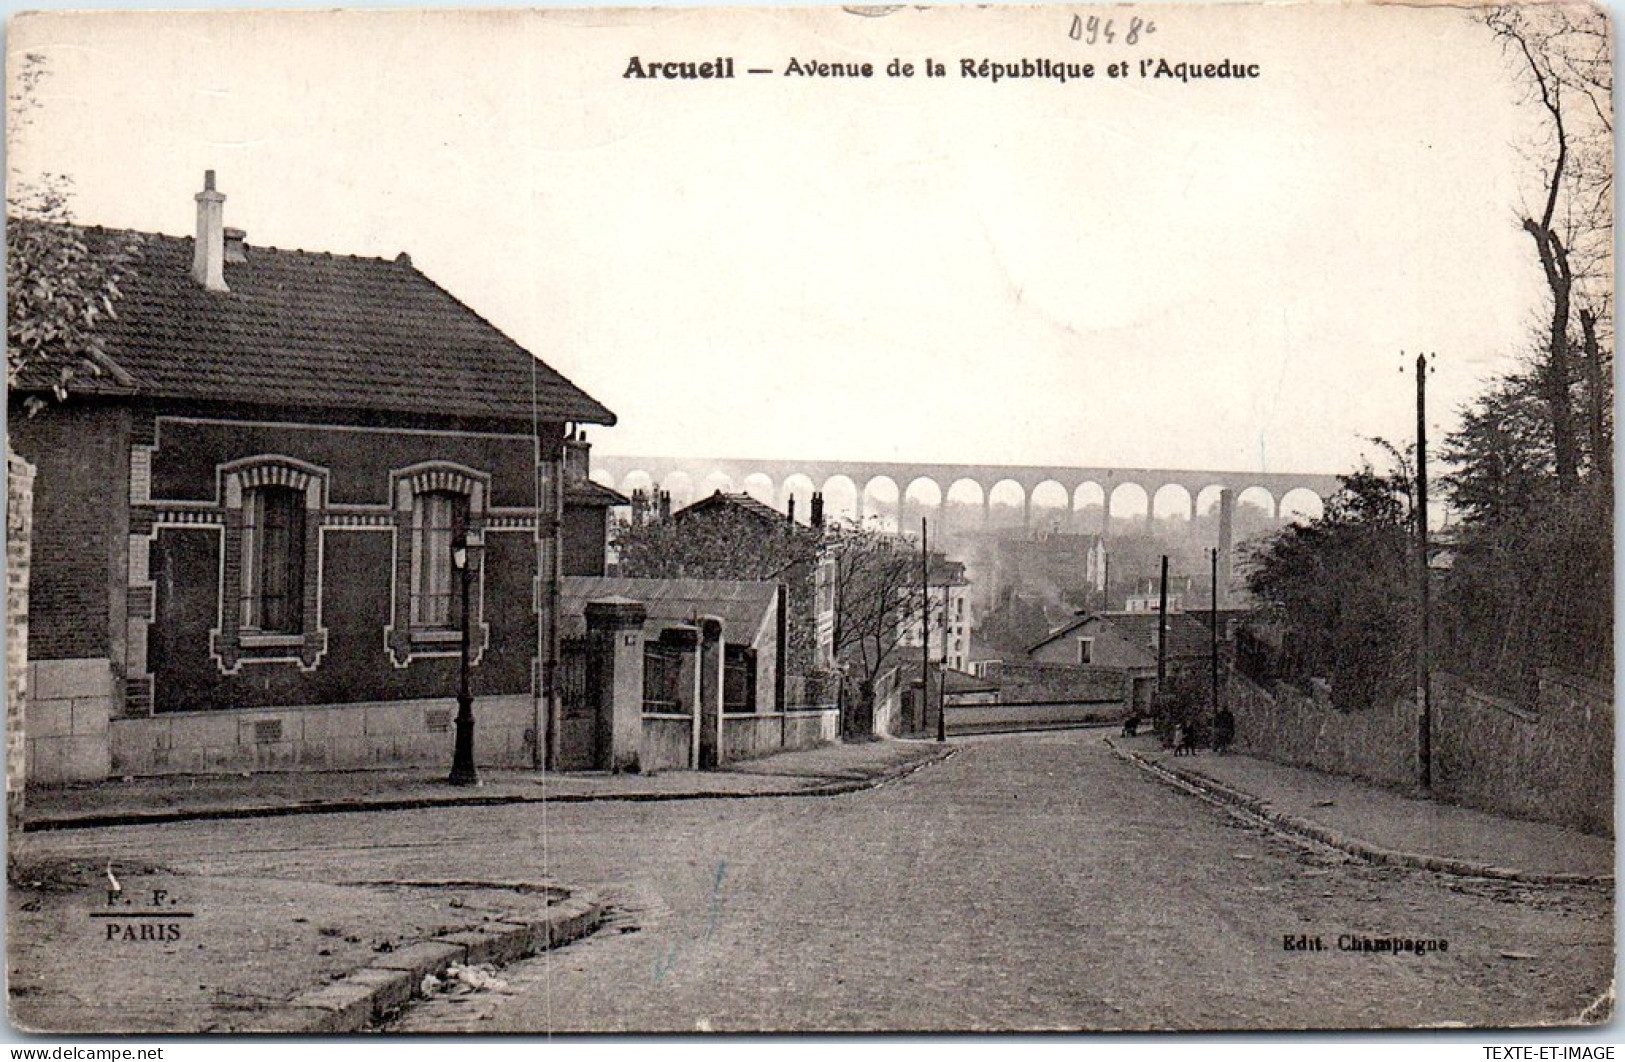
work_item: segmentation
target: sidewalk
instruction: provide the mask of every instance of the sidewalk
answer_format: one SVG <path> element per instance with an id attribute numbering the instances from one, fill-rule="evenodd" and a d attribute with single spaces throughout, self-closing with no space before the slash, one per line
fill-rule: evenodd
<path id="1" fill-rule="evenodd" d="M 412 769 L 145 778 L 61 788 L 27 790 L 23 826 L 28 831 L 95 827 L 157 822 L 451 806 L 481 806 L 550 801 L 651 800 L 833 794 L 866 788 L 945 756 L 948 747 L 926 742 L 874 741 L 798 750 L 705 771 L 674 771 L 655 774 L 562 773 L 482 769 L 478 787 L 453 787 L 445 782 L 446 770 Z"/>
<path id="2" fill-rule="evenodd" d="M 1243 808 L 1280 827 L 1372 861 L 1536 884 L 1613 884 L 1614 848 L 1612 840 L 1549 824 L 1513 819 L 1482 811 L 1414 797 L 1349 778 L 1280 764 L 1236 753 L 1220 755 L 1205 750 L 1195 756 L 1176 758 L 1152 736 L 1114 737 L 1107 739 L 1118 755 L 1191 786 L 1218 801 Z"/>

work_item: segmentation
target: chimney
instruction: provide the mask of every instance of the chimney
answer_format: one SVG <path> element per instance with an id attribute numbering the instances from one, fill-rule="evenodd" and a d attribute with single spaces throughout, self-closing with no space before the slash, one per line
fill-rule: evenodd
<path id="1" fill-rule="evenodd" d="M 224 241 L 224 262 L 234 264 L 246 264 L 246 231 L 239 228 L 227 227 L 223 229 Z"/>
<path id="2" fill-rule="evenodd" d="M 794 495 L 790 495 L 788 500 L 787 511 L 787 519 L 790 524 L 795 524 L 796 502 Z"/>
<path id="3" fill-rule="evenodd" d="M 563 443 L 563 465 L 566 484 L 578 484 L 588 479 L 589 474 L 590 446 L 583 434 L 566 438 Z"/>
<path id="4" fill-rule="evenodd" d="M 669 491 L 662 490 L 658 492 L 658 509 L 661 520 L 669 520 L 671 516 L 671 496 Z"/>
<path id="5" fill-rule="evenodd" d="M 812 527 L 821 529 L 824 525 L 824 500 L 821 492 L 813 492 L 810 507 L 810 522 Z"/>
<path id="6" fill-rule="evenodd" d="M 223 273 L 224 255 L 223 204 L 226 197 L 215 190 L 215 170 L 206 170 L 204 190 L 194 197 L 197 204 L 197 230 L 191 274 L 194 280 L 207 290 L 215 292 L 229 292 Z"/>

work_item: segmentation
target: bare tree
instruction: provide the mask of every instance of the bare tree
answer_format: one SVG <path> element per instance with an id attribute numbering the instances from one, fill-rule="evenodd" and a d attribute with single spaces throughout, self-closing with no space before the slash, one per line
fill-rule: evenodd
<path id="1" fill-rule="evenodd" d="M 1576 485 L 1582 467 L 1581 418 L 1590 468 L 1605 476 L 1609 463 L 1610 353 L 1612 330 L 1612 87 L 1610 34 L 1606 16 L 1600 8 L 1578 3 L 1547 3 L 1487 8 L 1475 16 L 1500 40 L 1531 99 L 1542 110 L 1547 137 L 1535 148 L 1541 177 L 1540 196 L 1522 210 L 1521 225 L 1533 241 L 1552 302 L 1538 361 L 1538 376 L 1549 417 L 1556 475 L 1564 490 Z M 1584 394 L 1584 412 L 1575 410 L 1576 382 Z M 1578 374 L 1572 365 L 1577 347 L 1584 365 Z"/>

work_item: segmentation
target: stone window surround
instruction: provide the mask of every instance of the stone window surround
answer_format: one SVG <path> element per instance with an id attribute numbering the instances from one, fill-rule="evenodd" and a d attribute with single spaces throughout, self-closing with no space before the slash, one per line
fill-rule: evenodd
<path id="1" fill-rule="evenodd" d="M 460 656 L 461 634 L 437 628 L 419 628 L 412 625 L 412 589 L 417 583 L 413 569 L 413 523 L 416 496 L 430 492 L 462 494 L 467 500 L 467 529 L 475 543 L 483 543 L 487 526 L 490 474 L 448 461 L 428 461 L 392 471 L 390 490 L 394 536 L 389 622 L 384 631 L 385 646 L 395 668 L 406 668 L 414 659 Z M 482 563 L 471 579 L 469 590 L 470 664 L 478 664 L 489 643 L 490 631 L 483 610 L 486 566 Z"/>

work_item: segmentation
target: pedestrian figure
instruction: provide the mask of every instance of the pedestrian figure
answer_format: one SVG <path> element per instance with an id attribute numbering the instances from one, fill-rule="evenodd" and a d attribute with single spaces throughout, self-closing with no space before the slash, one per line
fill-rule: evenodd
<path id="1" fill-rule="evenodd" d="M 1123 737 L 1133 737 L 1137 736 L 1138 729 L 1142 721 L 1142 716 L 1136 709 L 1125 719 L 1122 730 Z"/>
<path id="2" fill-rule="evenodd" d="M 1194 722 L 1186 721 L 1180 723 L 1176 731 L 1175 756 L 1185 755 L 1191 756 L 1196 754 L 1196 728 Z"/>
<path id="3" fill-rule="evenodd" d="M 1226 753 L 1234 739 L 1235 721 L 1233 714 L 1227 707 L 1222 707 L 1215 713 L 1213 732 L 1213 746 L 1215 751 L 1219 753 Z"/>

